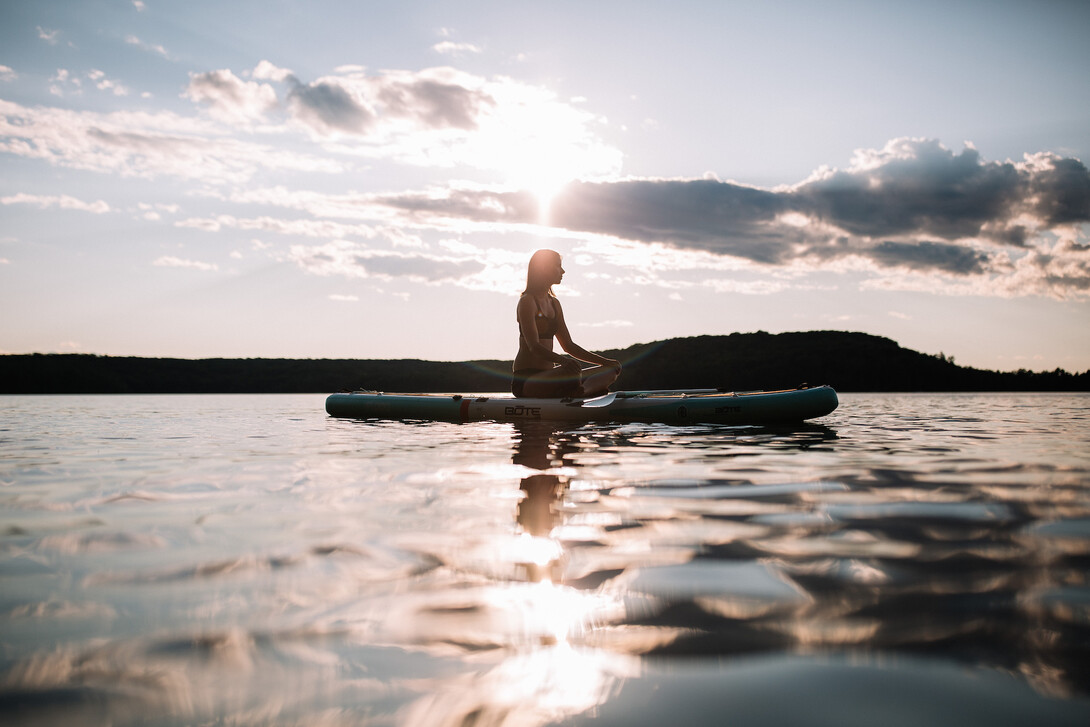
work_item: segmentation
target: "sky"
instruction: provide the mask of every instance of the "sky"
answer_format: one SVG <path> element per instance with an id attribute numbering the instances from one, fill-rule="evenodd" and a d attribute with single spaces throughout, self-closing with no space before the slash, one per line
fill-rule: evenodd
<path id="1" fill-rule="evenodd" d="M 978 368 L 1086 371 L 1090 361 L 1090 3 L 1072 1 L 812 2 L 326 1 L 0 0 L 0 351 L 196 358 L 217 357 L 511 359 L 518 345 L 514 310 L 530 255 L 541 247 L 561 252 L 567 274 L 557 288 L 574 340 L 592 351 L 690 335 L 821 330 L 862 331 Z"/>

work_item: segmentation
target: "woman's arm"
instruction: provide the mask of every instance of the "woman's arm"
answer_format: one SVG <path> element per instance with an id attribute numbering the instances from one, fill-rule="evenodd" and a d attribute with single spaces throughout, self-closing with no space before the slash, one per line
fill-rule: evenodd
<path id="1" fill-rule="evenodd" d="M 553 303 L 557 317 L 557 330 L 556 337 L 562 349 L 573 357 L 581 361 L 598 365 L 615 367 L 620 371 L 621 363 L 587 350 L 575 343 L 572 339 L 564 318 L 563 311 L 558 300 L 554 299 Z"/>

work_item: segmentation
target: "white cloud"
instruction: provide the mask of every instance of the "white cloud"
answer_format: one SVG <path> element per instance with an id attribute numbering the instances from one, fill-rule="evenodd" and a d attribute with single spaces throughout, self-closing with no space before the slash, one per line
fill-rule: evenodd
<path id="1" fill-rule="evenodd" d="M 581 328 L 625 328 L 634 327 L 635 324 L 632 321 L 620 319 L 616 319 L 614 320 L 609 320 L 593 323 L 585 324 L 581 324 Z"/>
<path id="2" fill-rule="evenodd" d="M 306 272 L 315 275 L 386 281 L 405 281 L 429 285 L 452 285 L 475 291 L 498 292 L 508 294 L 520 284 L 525 274 L 526 254 L 523 250 L 481 249 L 462 255 L 426 252 L 419 250 L 386 250 L 374 249 L 365 244 L 343 240 L 334 240 L 320 245 L 293 245 L 286 254 L 277 257 L 280 261 L 293 263 Z"/>
<path id="3" fill-rule="evenodd" d="M 45 41 L 51 45 L 55 45 L 58 41 L 59 30 L 54 30 L 46 29 L 40 26 L 37 26 L 38 36 L 40 39 Z"/>
<path id="4" fill-rule="evenodd" d="M 252 72 L 252 77 L 261 80 L 271 80 L 279 82 L 283 82 L 289 77 L 293 75 L 290 70 L 278 67 L 267 60 L 261 60 Z"/>
<path id="5" fill-rule="evenodd" d="M 335 294 L 331 294 L 327 296 L 329 300 L 337 302 L 358 302 L 359 300 L 358 296 L 352 295 Z"/>
<path id="6" fill-rule="evenodd" d="M 18 77 L 17 73 L 10 67 L 5 65 L 0 65 L 0 82 L 10 82 L 14 80 Z"/>
<path id="7" fill-rule="evenodd" d="M 154 204 L 141 202 L 137 205 L 139 210 L 144 211 L 166 212 L 172 214 L 177 214 L 181 207 L 177 204 L 155 203 Z"/>
<path id="8" fill-rule="evenodd" d="M 375 228 L 368 225 L 350 225 L 324 219 L 300 219 L 290 220 L 267 216 L 252 218 L 241 218 L 226 214 L 222 214 L 212 218 L 190 218 L 174 223 L 177 227 L 197 229 L 210 232 L 217 232 L 225 228 L 253 231 L 273 232 L 278 234 L 326 239 L 352 237 L 372 238 L 377 235 Z"/>
<path id="9" fill-rule="evenodd" d="M 48 88 L 51 94 L 57 96 L 64 96 L 66 92 L 70 90 L 77 94 L 82 94 L 82 79 L 72 75 L 68 70 L 63 68 L 57 70 L 55 74 L 50 78 L 51 86 Z"/>
<path id="10" fill-rule="evenodd" d="M 165 58 L 170 58 L 169 54 L 165 48 L 161 45 L 147 43 L 142 41 L 135 35 L 128 35 L 125 39 L 126 43 L 137 47 L 143 50 L 157 54 Z"/>
<path id="11" fill-rule="evenodd" d="M 55 165 L 134 177 L 154 177 L 163 175 L 200 180 L 209 184 L 247 181 L 260 169 L 337 173 L 343 167 L 333 159 L 310 156 L 268 146 L 224 137 L 219 128 L 206 122 L 169 113 L 115 112 L 110 114 L 45 107 L 31 108 L 0 99 L 0 152 L 44 161 Z"/>
<path id="12" fill-rule="evenodd" d="M 443 41 L 434 45 L 432 49 L 439 53 L 446 55 L 459 56 L 466 53 L 478 54 L 482 52 L 481 48 L 471 43 L 458 43 L 450 41 Z"/>
<path id="13" fill-rule="evenodd" d="M 218 70 L 199 74 L 191 74 L 190 82 L 182 95 L 196 103 L 206 105 L 212 116 L 227 123 L 247 124 L 262 120 L 267 112 L 276 107 L 278 102 L 275 90 L 270 85 L 240 79 L 228 70 Z"/>
<path id="14" fill-rule="evenodd" d="M 376 278 L 386 280 L 401 278 L 426 283 L 457 282 L 481 272 L 485 266 L 478 260 L 425 254 L 375 250 L 362 245 L 342 240 L 335 240 L 322 245 L 310 246 L 296 245 L 291 247 L 287 258 L 309 273 L 324 276 L 341 276 L 353 278 Z"/>
<path id="15" fill-rule="evenodd" d="M 82 211 L 97 214 L 103 214 L 111 211 L 109 206 L 104 200 L 97 200 L 89 203 L 67 195 L 37 195 L 21 193 L 0 198 L 0 203 L 5 205 L 18 204 L 32 205 L 44 209 L 55 207 L 62 209 Z"/>
<path id="16" fill-rule="evenodd" d="M 167 267 L 175 267 L 191 269 L 208 272 L 213 272 L 218 270 L 218 265 L 211 263 L 178 258 L 173 256 L 162 256 L 151 263 L 156 266 Z"/>
<path id="17" fill-rule="evenodd" d="M 138 12 L 142 12 L 147 8 L 143 0 L 133 0 L 133 6 Z"/>
<path id="18" fill-rule="evenodd" d="M 288 111 L 290 124 L 305 131 L 332 152 L 388 159 L 421 166 L 448 167 L 463 164 L 483 169 L 504 171 L 516 182 L 553 185 L 574 178 L 619 172 L 622 157 L 620 151 L 602 142 L 597 133 L 604 120 L 570 103 L 561 102 L 551 91 L 507 78 L 486 79 L 448 67 L 429 68 L 418 71 L 389 70 L 370 74 L 361 66 L 340 66 L 334 74 L 305 83 L 289 71 L 263 59 L 252 71 L 253 85 L 243 90 L 243 82 L 226 69 L 194 76 L 187 96 L 220 111 L 220 119 L 246 124 L 274 105 L 273 87 L 255 83 L 260 80 L 284 83 L 277 102 Z"/>
<path id="19" fill-rule="evenodd" d="M 86 74 L 98 90 L 110 92 L 116 96 L 126 96 L 131 92 L 125 85 L 116 80 L 107 78 L 103 71 L 97 69 L 93 69 Z"/>
<path id="20" fill-rule="evenodd" d="M 223 226 L 220 220 L 212 218 L 191 218 L 186 220 L 181 220 L 174 223 L 176 227 L 196 229 L 207 232 L 217 232 L 221 230 Z"/>
<path id="21" fill-rule="evenodd" d="M 746 295 L 769 295 L 782 292 L 792 287 L 788 282 L 777 280 L 757 280 L 743 281 L 727 278 L 716 278 L 703 281 L 703 285 L 721 293 L 730 293 Z"/>

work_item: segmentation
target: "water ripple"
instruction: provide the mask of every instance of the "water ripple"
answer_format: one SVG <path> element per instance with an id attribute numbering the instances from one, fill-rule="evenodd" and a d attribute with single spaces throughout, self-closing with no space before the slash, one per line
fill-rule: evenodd
<path id="1" fill-rule="evenodd" d="M 988 725 L 1017 723 L 1082 724 L 1090 710 L 1090 399 L 1086 395 L 844 395 L 841 408 L 819 424 L 792 428 L 358 422 L 325 418 L 319 397 L 131 397 L 7 398 L 0 422 L 0 722 L 9 723 L 167 724 L 585 724 L 714 723 L 758 724 L 892 722 Z"/>

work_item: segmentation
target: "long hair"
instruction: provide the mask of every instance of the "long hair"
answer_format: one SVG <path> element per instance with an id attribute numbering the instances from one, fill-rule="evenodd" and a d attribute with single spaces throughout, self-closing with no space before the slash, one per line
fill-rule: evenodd
<path id="1" fill-rule="evenodd" d="M 559 261 L 561 256 L 557 252 L 550 249 L 541 249 L 533 253 L 528 264 L 526 287 L 523 294 L 544 290 L 548 295 L 553 296 L 551 284 L 542 283 L 546 278 L 547 268 L 553 261 Z"/>

